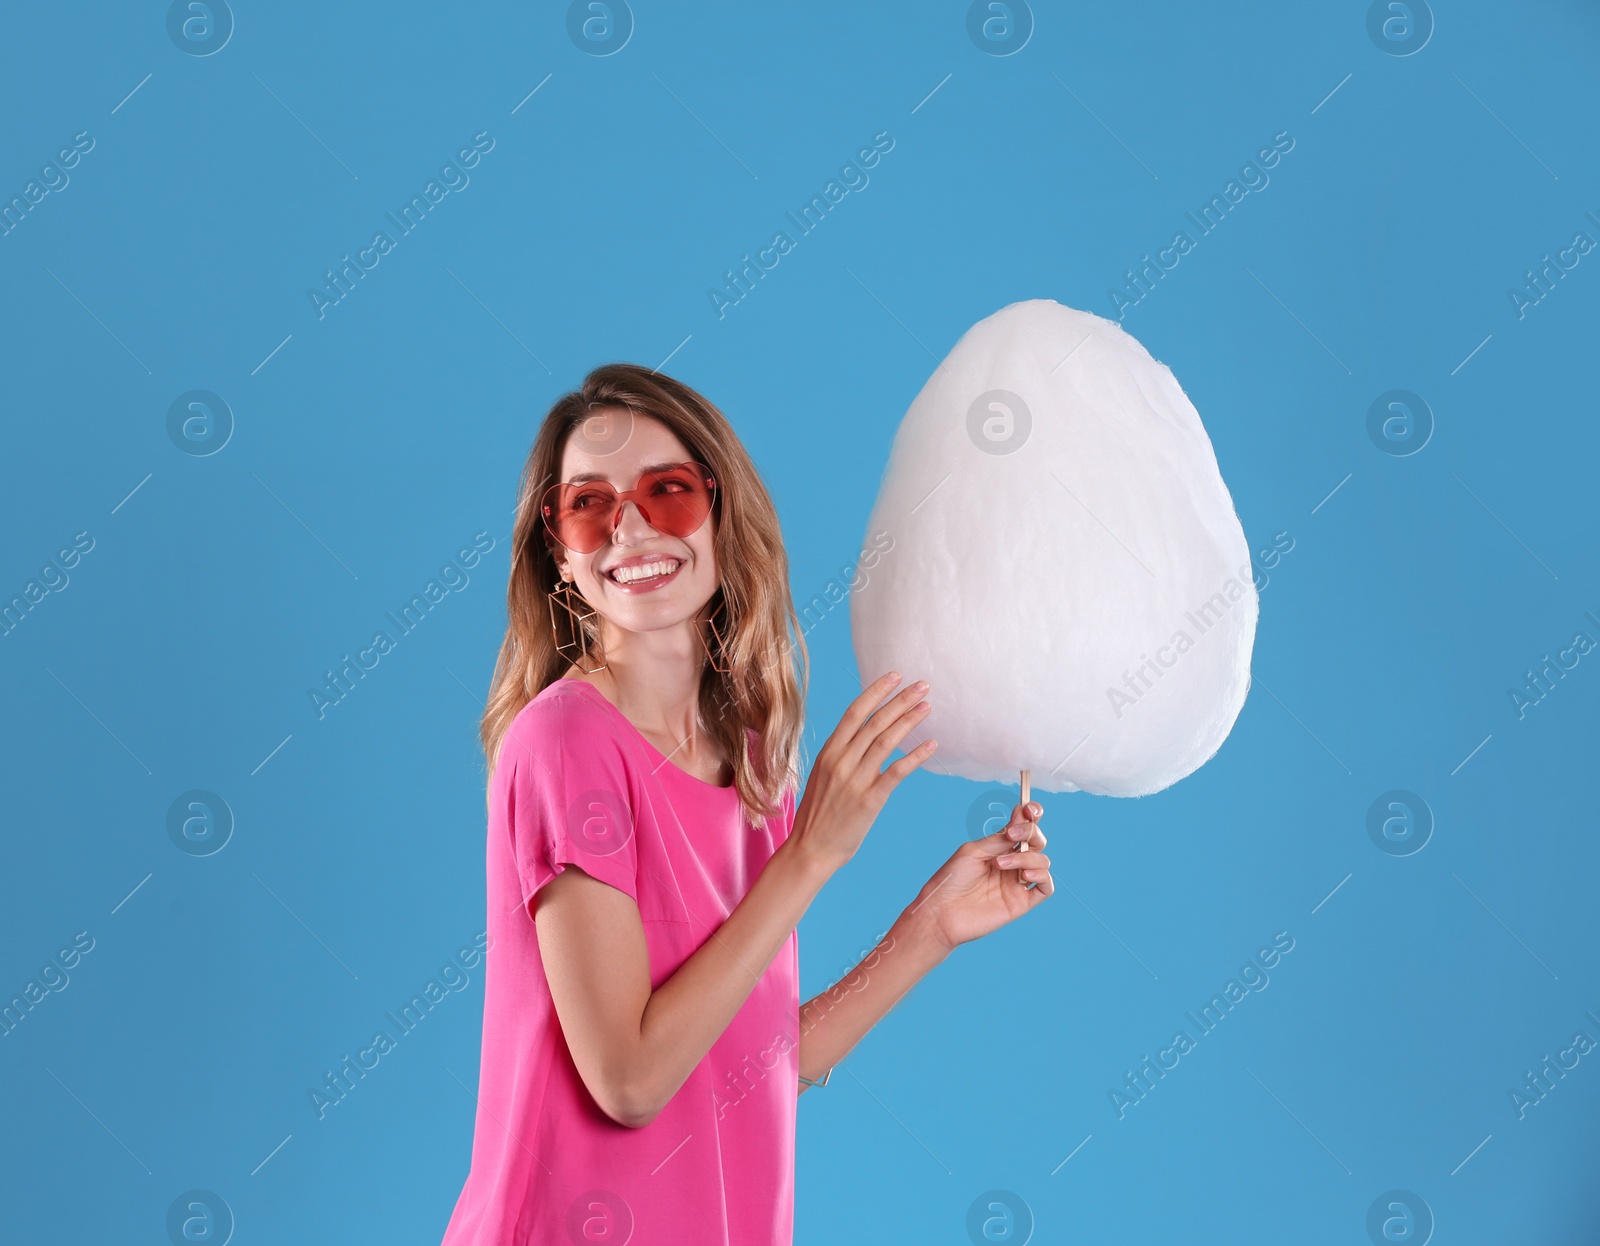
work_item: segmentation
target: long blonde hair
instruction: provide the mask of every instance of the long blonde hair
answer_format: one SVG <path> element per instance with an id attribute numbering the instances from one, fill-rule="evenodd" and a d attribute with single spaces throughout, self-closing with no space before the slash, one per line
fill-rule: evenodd
<path id="1" fill-rule="evenodd" d="M 739 799 L 753 821 L 774 815 L 788 786 L 798 780 L 799 750 L 809 659 L 789 588 L 788 564 L 775 507 L 750 456 L 722 412 L 694 390 L 669 377 L 635 364 L 613 363 L 592 370 L 579 388 L 560 397 L 545 416 L 523 469 L 516 512 L 507 599 L 507 625 L 479 732 L 492 778 L 507 727 L 532 699 L 569 669 L 571 660 L 558 650 L 547 595 L 559 578 L 555 543 L 544 528 L 539 508 L 544 489 L 560 479 L 561 457 L 570 434 L 601 409 L 621 409 L 653 417 L 667 426 L 715 478 L 714 549 L 720 585 L 705 611 L 717 621 L 729 673 L 718 673 L 705 663 L 698 697 L 702 723 L 733 763 Z M 590 654 L 599 652 L 597 615 L 584 624 Z M 746 728 L 760 737 L 753 751 Z M 561 644 L 579 639 L 564 630 Z"/>

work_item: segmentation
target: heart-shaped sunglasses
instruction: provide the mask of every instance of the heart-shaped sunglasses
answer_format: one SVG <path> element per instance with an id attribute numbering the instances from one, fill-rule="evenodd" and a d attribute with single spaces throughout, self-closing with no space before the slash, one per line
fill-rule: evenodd
<path id="1" fill-rule="evenodd" d="M 621 492 L 604 479 L 552 484 L 543 494 L 540 509 L 547 530 L 565 548 L 580 553 L 592 553 L 611 538 L 620 517 L 623 504 L 632 501 L 650 527 L 665 535 L 684 539 L 702 527 L 712 508 L 717 483 L 708 468 L 699 463 L 689 462 L 665 466 L 641 473 L 633 489 Z"/>

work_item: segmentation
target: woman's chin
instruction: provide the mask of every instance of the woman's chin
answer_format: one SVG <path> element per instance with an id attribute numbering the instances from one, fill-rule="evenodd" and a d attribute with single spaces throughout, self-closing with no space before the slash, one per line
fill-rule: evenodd
<path id="1" fill-rule="evenodd" d="M 601 612 L 609 624 L 623 631 L 638 633 L 665 631 L 683 626 L 694 627 L 694 621 L 702 616 L 715 590 L 703 591 L 697 594 L 686 585 L 674 591 L 642 595 L 614 595 L 604 603 Z"/>

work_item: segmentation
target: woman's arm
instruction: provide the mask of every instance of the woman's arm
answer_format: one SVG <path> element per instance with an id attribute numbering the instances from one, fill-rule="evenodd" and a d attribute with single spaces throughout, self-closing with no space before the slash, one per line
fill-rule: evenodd
<path id="1" fill-rule="evenodd" d="M 1043 808 L 1033 802 L 1015 807 L 1009 824 L 998 833 L 962 845 L 851 974 L 801 1008 L 799 1072 L 803 1078 L 821 1080 L 910 989 L 957 946 L 1003 925 L 1054 893 L 1048 858 L 1042 851 L 1047 838 L 1035 825 Z M 1024 839 L 1031 851 L 1018 851 Z"/>
<path id="2" fill-rule="evenodd" d="M 733 1019 L 826 880 L 853 855 L 892 789 L 933 752 L 934 741 L 926 742 L 882 771 L 881 765 L 927 712 L 923 683 L 914 684 L 874 711 L 899 678 L 887 675 L 867 688 L 851 706 L 818 754 L 791 832 L 725 922 L 658 989 L 651 990 L 647 949 L 637 905 L 628 896 L 572 867 L 548 882 L 534 902 L 540 949 L 558 1019 L 580 1075 L 603 1112 L 622 1125 L 641 1128 L 657 1116 Z"/>
<path id="3" fill-rule="evenodd" d="M 637 905 L 626 894 L 572 867 L 545 885 L 535 912 L 541 954 L 559 1019 L 580 1075 L 601 1109 L 619 1124 L 637 1128 L 652 1121 L 731 1021 L 832 871 L 817 854 L 787 843 L 778 850 L 728 919 L 659 989 L 651 992 L 646 941 Z"/>
<path id="4" fill-rule="evenodd" d="M 931 923 L 908 908 L 868 955 L 846 977 L 802 1006 L 800 1013 L 799 1071 L 802 1077 L 819 1081 L 848 1054 L 874 1025 L 929 971 L 943 961 L 951 949 L 943 945 Z M 803 1094 L 807 1088 L 803 1083 L 798 1090 Z"/>

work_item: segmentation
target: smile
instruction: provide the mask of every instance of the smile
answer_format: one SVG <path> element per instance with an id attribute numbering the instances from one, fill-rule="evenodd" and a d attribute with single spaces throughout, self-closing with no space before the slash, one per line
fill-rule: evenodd
<path id="1" fill-rule="evenodd" d="M 671 581 L 684 564 L 684 560 L 668 557 L 663 557 L 642 563 L 630 564 L 608 570 L 605 575 L 613 583 L 628 592 L 641 592 L 653 590 Z"/>

